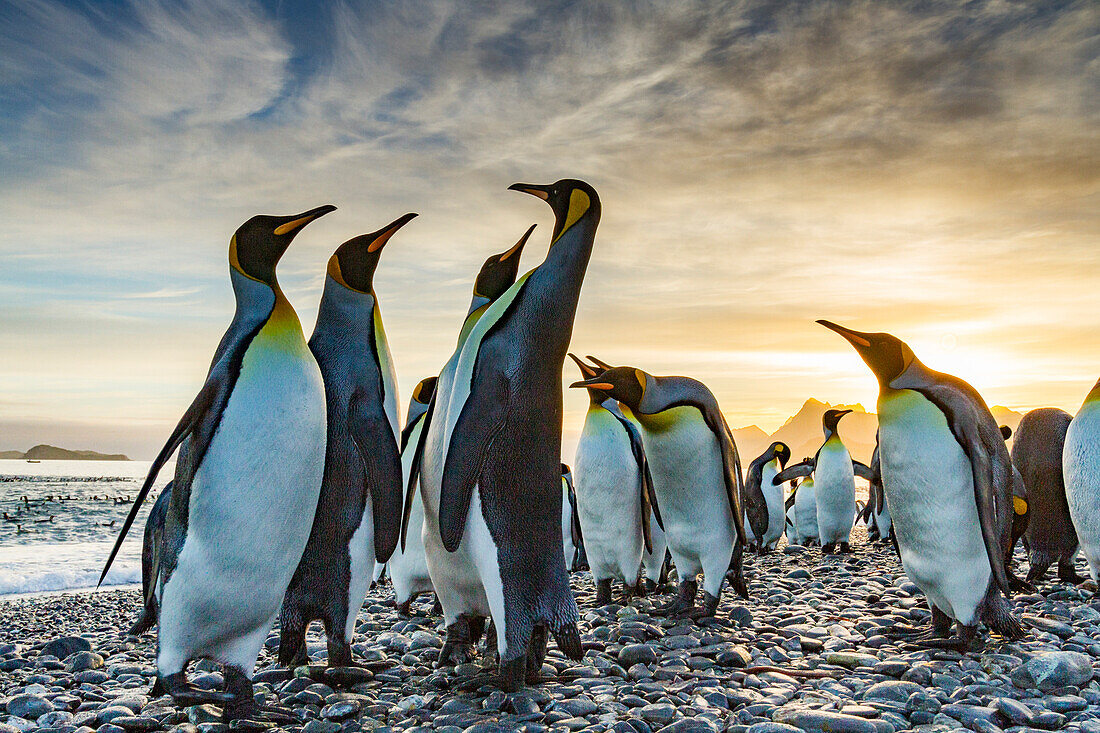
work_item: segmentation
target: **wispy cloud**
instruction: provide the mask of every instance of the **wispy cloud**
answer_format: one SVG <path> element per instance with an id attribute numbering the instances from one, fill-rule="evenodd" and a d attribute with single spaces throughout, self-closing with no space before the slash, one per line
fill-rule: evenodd
<path id="1" fill-rule="evenodd" d="M 1100 8 L 1094 3 L 695 2 L 571 3 L 333 3 L 318 9 L 209 1 L 94 4 L 15 0 L 0 10 L 0 305 L 9 316 L 2 332 L 19 347 L 0 354 L 0 376 L 18 377 L 25 418 L 131 419 L 134 404 L 162 404 L 164 423 L 174 420 L 231 309 L 224 262 L 228 234 L 252 213 L 294 211 L 331 200 L 342 210 L 310 227 L 288 254 L 279 272 L 307 327 L 313 317 L 324 260 L 339 241 L 411 209 L 423 215 L 386 249 L 377 283 L 405 390 L 447 358 L 477 265 L 548 212 L 502 191 L 511 181 L 577 176 L 591 180 L 604 197 L 605 213 L 575 332 L 579 348 L 634 355 L 656 371 L 687 372 L 710 382 L 737 424 L 784 415 L 811 393 L 832 401 L 871 401 L 872 382 L 847 355 L 835 363 L 814 356 L 844 350 L 811 322 L 822 315 L 897 332 L 953 362 L 999 403 L 1072 405 L 1086 386 L 1074 383 L 1098 357 L 1100 189 Z M 73 387 L 64 399 L 27 357 L 98 365 L 68 373 Z M 151 386 L 163 363 L 160 337 L 188 344 L 172 354 L 179 378 Z M 107 388 L 124 343 L 130 390 Z M 100 398 L 109 391 L 119 407 L 113 417 Z"/>

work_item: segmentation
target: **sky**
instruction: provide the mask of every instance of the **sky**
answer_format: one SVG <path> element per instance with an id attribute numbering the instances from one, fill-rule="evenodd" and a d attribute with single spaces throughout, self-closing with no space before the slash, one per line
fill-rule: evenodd
<path id="1" fill-rule="evenodd" d="M 603 215 L 577 313 L 572 348 L 611 362 L 701 379 L 715 392 L 730 423 L 774 430 L 809 397 L 874 407 L 876 381 L 846 342 L 812 322 L 824 317 L 861 330 L 888 331 L 908 342 L 927 365 L 971 381 L 989 402 L 1023 410 L 1052 404 L 1074 412 L 1100 372 L 1100 5 L 1094 2 L 622 2 L 440 2 L 361 3 L 0 0 L 0 450 L 47 442 L 150 458 L 198 390 L 233 307 L 226 256 L 231 232 L 254 213 L 289 214 L 329 202 L 340 209 L 304 229 L 280 264 L 279 279 L 310 333 L 328 256 L 344 240 L 415 210 L 420 215 L 386 245 L 375 282 L 405 401 L 418 379 L 436 373 L 453 349 L 475 273 L 487 255 L 509 247 L 532 222 L 539 225 L 523 256 L 524 271 L 542 261 L 553 221 L 544 203 L 506 190 L 508 184 L 583 177 L 601 193 Z M 566 456 L 582 424 L 586 396 L 566 393 Z"/>

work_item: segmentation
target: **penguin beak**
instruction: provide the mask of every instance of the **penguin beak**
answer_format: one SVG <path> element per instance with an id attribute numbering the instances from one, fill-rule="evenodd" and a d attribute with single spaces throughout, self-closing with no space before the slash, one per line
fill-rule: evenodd
<path id="1" fill-rule="evenodd" d="M 597 371 L 585 363 L 575 355 L 571 353 L 567 354 L 576 364 L 580 370 L 583 377 L 590 379 L 597 375 Z"/>
<path id="2" fill-rule="evenodd" d="M 550 193 L 550 187 L 541 185 L 521 183 L 515 183 L 508 187 L 509 190 L 517 190 L 535 196 L 544 200 L 548 201 Z"/>
<path id="3" fill-rule="evenodd" d="M 614 385 L 606 382 L 600 381 L 599 377 L 593 377 L 586 380 L 576 382 L 570 385 L 570 388 L 584 388 L 591 389 L 610 390 L 614 389 Z"/>
<path id="4" fill-rule="evenodd" d="M 499 256 L 498 262 L 504 262 L 514 255 L 519 255 L 522 251 L 524 247 L 537 225 L 533 224 L 513 247 Z"/>
<path id="5" fill-rule="evenodd" d="M 826 320 L 820 319 L 815 322 L 839 334 L 847 340 L 858 349 L 862 349 L 871 347 L 871 341 L 865 337 L 869 334 L 852 330 Z"/>
<path id="6" fill-rule="evenodd" d="M 295 233 L 295 232 L 316 219 L 337 209 L 334 205 L 324 205 L 297 215 L 285 217 L 286 221 L 275 228 L 274 234 L 280 236 Z"/>
<path id="7" fill-rule="evenodd" d="M 406 224 L 419 215 L 416 213 L 408 213 L 393 222 L 382 230 L 380 234 L 368 246 L 367 251 L 372 253 L 377 251 L 382 248 L 393 235 L 395 233 Z"/>
<path id="8" fill-rule="evenodd" d="M 853 410 L 849 409 L 845 410 L 843 410 L 838 412 L 838 418 L 853 412 Z"/>
<path id="9" fill-rule="evenodd" d="M 591 355 L 587 355 L 586 357 L 590 362 L 605 370 L 613 369 L 612 365 L 611 365 Z"/>

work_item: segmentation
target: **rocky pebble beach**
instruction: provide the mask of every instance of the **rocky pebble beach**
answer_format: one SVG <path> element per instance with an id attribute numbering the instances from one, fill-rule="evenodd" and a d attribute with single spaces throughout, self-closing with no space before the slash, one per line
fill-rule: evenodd
<path id="1" fill-rule="evenodd" d="M 1015 644 L 989 637 L 984 652 L 914 651 L 882 634 L 894 624 L 927 627 L 931 615 L 918 589 L 904 576 L 893 550 L 886 544 L 868 545 L 859 529 L 852 556 L 822 556 L 818 549 L 790 547 L 763 557 L 746 556 L 752 599 L 745 602 L 726 589 L 717 618 L 699 624 L 650 616 L 648 611 L 669 597 L 637 598 L 629 604 L 593 608 L 594 587 L 587 573 L 573 574 L 586 656 L 580 664 L 565 659 L 551 643 L 541 685 L 510 694 L 501 693 L 479 661 L 447 669 L 434 668 L 443 639 L 442 618 L 428 615 L 432 599 L 422 598 L 412 618 L 398 618 L 387 585 L 371 593 L 359 618 L 354 652 L 367 668 L 323 669 L 324 647 L 315 624 L 309 646 L 314 667 L 274 670 L 277 633 L 272 631 L 258 668 L 255 693 L 264 702 L 289 707 L 301 720 L 279 728 L 307 733 L 353 733 L 360 730 L 483 733 L 494 731 L 557 731 L 795 733 L 868 733 L 973 731 L 979 733 L 1047 731 L 1100 732 L 1100 602 L 1091 591 L 1056 582 L 1052 574 L 1034 595 L 1017 595 L 1012 602 L 1029 635 Z M 129 638 L 125 632 L 139 610 L 140 592 L 127 590 L 20 598 L 0 603 L 0 733 L 122 733 L 224 731 L 219 709 L 202 705 L 179 711 L 168 697 L 149 697 L 154 674 L 155 634 Z M 192 681 L 203 688 L 218 689 L 223 679 L 216 665 L 201 661 L 191 672 Z M 799 679 L 777 672 L 745 672 L 758 666 L 829 672 L 829 677 Z M 234 729 L 259 729 L 254 721 L 236 721 Z M 1027 566 L 1020 552 L 1016 571 L 1022 576 Z"/>

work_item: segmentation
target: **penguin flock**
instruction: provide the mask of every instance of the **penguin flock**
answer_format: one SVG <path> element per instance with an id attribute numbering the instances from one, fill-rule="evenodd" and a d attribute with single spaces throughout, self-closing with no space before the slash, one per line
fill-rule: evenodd
<path id="1" fill-rule="evenodd" d="M 307 666 L 306 630 L 316 620 L 324 626 L 329 668 L 351 668 L 354 625 L 369 588 L 386 572 L 402 615 L 420 594 L 433 592 L 447 631 L 439 666 L 471 661 L 482 636 L 496 657 L 498 685 L 507 692 L 539 681 L 550 638 L 572 660 L 584 656 L 569 572 L 587 569 L 596 583 L 598 604 L 610 603 L 615 582 L 625 599 L 665 591 L 671 567 L 676 569 L 679 591 L 655 613 L 699 619 L 715 616 L 726 581 L 738 595 L 749 597 L 743 552 L 769 553 L 785 534 L 790 544 L 820 543 L 823 553 L 850 552 L 852 525 L 863 520 L 871 538 L 893 542 L 907 576 L 925 593 L 932 612 L 932 629 L 894 628 L 915 644 L 969 650 L 981 647 L 980 623 L 1007 640 L 1024 634 L 1006 599 L 1057 563 L 1060 578 L 1077 581 L 1072 560 L 1083 549 L 1095 582 L 1100 566 L 1100 381 L 1075 417 L 1053 410 L 1033 411 L 1021 423 L 1011 454 L 985 402 L 968 383 L 925 367 L 899 338 L 818 321 L 850 342 L 879 381 L 879 433 L 871 466 L 853 460 L 838 432 L 845 409 L 825 412 L 821 449 L 794 465 L 789 446 L 775 441 L 743 470 L 736 442 L 713 393 L 697 379 L 655 374 L 568 353 L 576 309 L 602 211 L 597 191 L 581 180 L 564 179 L 548 185 L 515 184 L 509 188 L 543 199 L 555 216 L 544 262 L 520 277 L 518 261 L 535 228 L 481 266 L 454 351 L 439 372 L 418 382 L 401 425 L 395 368 L 372 281 L 384 246 L 417 215 L 407 213 L 379 230 L 347 240 L 329 258 L 316 325 L 309 340 L 275 276 L 279 259 L 306 225 L 336 209 L 327 205 L 289 216 L 255 216 L 240 226 L 229 241 L 229 262 L 236 312 L 211 361 L 204 384 L 153 462 L 102 572 L 101 583 L 166 461 L 176 454 L 175 475 L 160 493 L 146 522 L 142 555 L 144 608 L 131 633 L 157 628 L 156 694 L 169 694 L 178 705 L 220 704 L 225 719 L 291 720 L 289 710 L 256 703 L 251 685 L 260 650 L 278 619 L 280 666 Z M 562 462 L 562 371 L 568 354 L 590 401 L 572 467 Z M 203 690 L 186 679 L 187 663 L 200 658 L 224 665 L 224 691 Z M 1021 538 L 1032 562 L 1027 581 L 1011 573 L 1011 546 Z M 855 477 L 870 484 L 866 505 L 856 503 Z"/>

